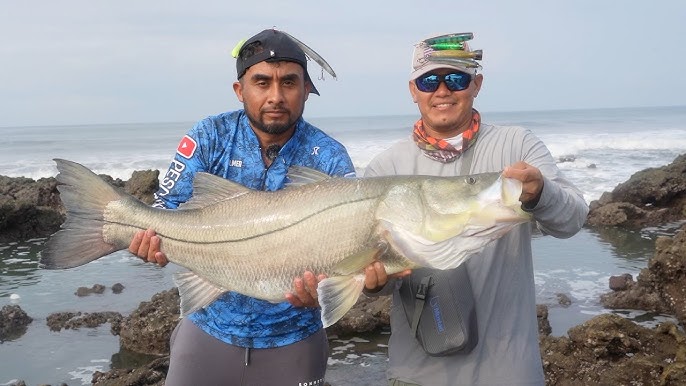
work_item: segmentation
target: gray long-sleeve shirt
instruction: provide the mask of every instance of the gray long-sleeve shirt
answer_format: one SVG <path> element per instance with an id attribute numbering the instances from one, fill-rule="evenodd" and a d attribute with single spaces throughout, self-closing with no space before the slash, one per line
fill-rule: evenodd
<path id="1" fill-rule="evenodd" d="M 519 226 L 488 246 L 479 254 L 473 256 L 466 262 L 470 277 L 477 311 L 479 342 L 470 353 L 441 357 L 428 357 L 412 335 L 397 292 L 398 281 L 391 281 L 379 294 L 393 293 L 388 377 L 419 384 L 435 386 L 446 385 L 545 385 L 539 350 L 535 298 L 535 288 L 531 244 L 532 223 Z M 544 233 L 560 238 L 568 238 L 578 232 L 586 220 L 588 208 L 581 192 L 565 179 L 545 145 L 531 131 L 517 127 L 505 127 L 482 124 L 475 146 L 469 174 L 498 171 L 520 160 L 540 169 L 544 177 L 544 185 L 539 202 L 530 210 L 539 229 Z M 408 138 L 395 144 L 372 160 L 366 169 L 365 176 L 398 175 L 417 175 L 453 176 L 460 174 L 462 159 L 446 164 L 435 161 L 425 156 L 412 139 Z"/>

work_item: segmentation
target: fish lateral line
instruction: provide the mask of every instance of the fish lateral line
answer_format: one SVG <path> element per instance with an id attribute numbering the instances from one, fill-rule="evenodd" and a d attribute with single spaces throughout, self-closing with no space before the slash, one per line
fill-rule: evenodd
<path id="1" fill-rule="evenodd" d="M 303 217 L 296 221 L 285 226 L 281 227 L 265 232 L 242 238 L 224 239 L 213 241 L 193 241 L 171 236 L 162 232 L 156 231 L 157 236 L 170 240 L 196 245 L 209 245 L 227 243 L 235 243 L 257 239 L 271 235 L 278 232 L 286 230 L 326 212 L 348 204 L 357 203 L 376 200 L 383 196 L 383 194 L 373 196 L 355 200 L 350 200 L 342 202 L 329 206 L 324 209 Z M 108 223 L 128 227 L 132 227 L 132 225 L 119 222 L 105 221 Z M 134 227 L 140 229 L 144 230 L 148 228 Z"/>

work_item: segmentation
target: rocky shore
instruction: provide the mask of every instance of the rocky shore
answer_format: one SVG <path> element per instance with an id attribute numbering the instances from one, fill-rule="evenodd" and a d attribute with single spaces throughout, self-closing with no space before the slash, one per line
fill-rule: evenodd
<path id="1" fill-rule="evenodd" d="M 653 328 L 646 328 L 614 314 L 604 314 L 570 329 L 564 337 L 551 337 L 546 305 L 539 305 L 538 312 L 541 352 L 547 385 L 686 385 L 686 336 L 683 331 L 686 320 L 686 224 L 680 230 L 672 237 L 661 237 L 657 240 L 653 257 L 636 278 L 620 272 L 609 280 L 609 292 L 601 297 L 602 304 L 608 308 L 643 310 L 673 315 L 679 324 L 664 322 Z M 179 299 L 175 287 L 155 295 L 128 316 L 108 312 L 88 314 L 74 313 L 55 313 L 48 318 L 49 327 L 56 331 L 65 328 L 90 327 L 105 323 L 111 323 L 112 333 L 119 336 L 121 348 L 153 356 L 149 363 L 137 369 L 119 369 L 94 374 L 92 382 L 97 385 L 162 385 L 169 365 L 169 335 L 178 321 Z M 642 170 L 593 203 L 586 226 L 602 231 L 614 227 L 637 229 L 669 223 L 686 222 L 686 155 L 681 155 L 665 167 Z M 0 177 L 0 242 L 45 237 L 58 230 L 65 218 L 54 178 L 34 179 Z M 345 335 L 388 328 L 390 298 L 369 299 L 362 297 L 354 308 L 340 321 L 328 329 L 329 336 Z M 102 177 L 149 204 L 158 182 L 158 171 L 136 171 L 128 181 L 114 180 L 106 175 Z M 0 341 L 17 339 L 30 328 L 31 318 L 18 306 L 4 306 L 0 312 Z M 84 294 L 101 289 L 80 289 Z"/>

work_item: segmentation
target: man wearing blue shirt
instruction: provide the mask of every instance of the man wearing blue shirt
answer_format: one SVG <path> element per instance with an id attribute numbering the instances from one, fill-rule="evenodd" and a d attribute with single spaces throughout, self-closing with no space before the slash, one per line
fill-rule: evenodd
<path id="1" fill-rule="evenodd" d="M 237 53 L 237 80 L 233 87 L 239 101 L 243 103 L 243 109 L 205 118 L 196 124 L 181 141 L 156 194 L 154 206 L 174 209 L 192 196 L 192 182 L 196 172 L 208 172 L 242 184 L 252 189 L 271 191 L 283 188 L 289 165 L 307 166 L 335 176 L 354 176 L 354 167 L 346 150 L 342 145 L 301 118 L 309 92 L 319 95 L 307 71 L 307 61 L 302 44 L 283 32 L 271 29 L 261 32 L 246 41 Z M 173 333 L 171 343 L 170 366 L 166 381 L 167 386 L 199 384 L 208 385 L 235 385 L 248 384 L 271 385 L 323 385 L 328 355 L 328 343 L 320 319 L 320 309 L 315 307 L 298 307 L 297 290 L 305 287 L 303 280 L 297 279 L 295 295 L 287 294 L 290 302 L 272 303 L 229 291 L 208 306 L 184 318 Z M 160 249 L 164 242 L 151 230 L 139 232 L 132 241 L 129 250 L 145 260 L 165 265 L 168 259 Z M 308 274 L 304 281 L 316 280 Z"/>

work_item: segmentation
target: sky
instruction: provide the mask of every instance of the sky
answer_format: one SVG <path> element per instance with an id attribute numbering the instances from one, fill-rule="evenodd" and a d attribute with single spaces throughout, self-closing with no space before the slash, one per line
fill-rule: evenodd
<path id="1" fill-rule="evenodd" d="M 309 71 L 322 96 L 311 95 L 306 105 L 304 117 L 342 117 L 416 114 L 417 110 L 407 91 L 413 45 L 426 37 L 455 32 L 474 32 L 471 49 L 483 49 L 483 86 L 475 105 L 481 112 L 492 112 L 686 105 L 686 0 L 575 0 L 383 1 L 271 0 L 251 1 L 103 0 L 23 1 L 0 0 L 0 127 L 15 126 L 166 122 L 192 122 L 217 113 L 242 108 L 231 87 L 237 76 L 231 52 L 236 43 L 272 26 L 290 33 L 317 51 L 334 69 L 338 78 L 323 74 L 315 62 L 309 61 Z"/>

